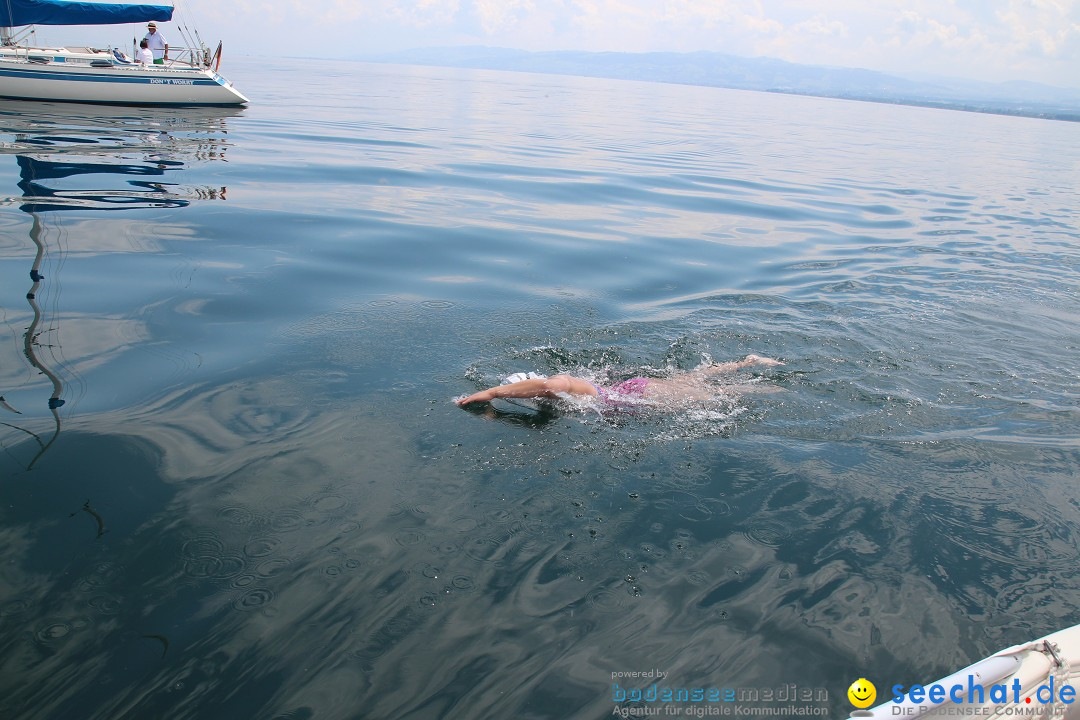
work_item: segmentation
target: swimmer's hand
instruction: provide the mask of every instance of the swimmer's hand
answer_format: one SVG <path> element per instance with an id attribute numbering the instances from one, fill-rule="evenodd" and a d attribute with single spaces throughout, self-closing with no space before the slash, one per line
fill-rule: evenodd
<path id="1" fill-rule="evenodd" d="M 754 364 L 768 366 L 781 366 L 786 364 L 778 360 L 753 354 L 751 354 L 746 356 L 743 362 L 747 364 Z"/>
<path id="2" fill-rule="evenodd" d="M 471 395 L 455 399 L 455 402 L 460 408 L 473 403 L 490 402 L 495 396 L 491 389 L 479 392 L 478 392 Z"/>
<path id="3" fill-rule="evenodd" d="M 541 399 L 546 398 L 556 398 L 563 394 L 594 396 L 599 392 L 592 384 L 582 379 L 563 374 L 548 378 L 541 376 L 491 388 L 459 399 L 455 401 L 459 407 L 479 402 L 489 402 L 494 399 L 523 398 Z"/>

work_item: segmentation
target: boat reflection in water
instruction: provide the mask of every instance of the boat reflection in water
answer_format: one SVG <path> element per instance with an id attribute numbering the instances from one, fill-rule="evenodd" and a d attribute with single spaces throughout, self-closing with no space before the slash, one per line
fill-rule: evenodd
<path id="1" fill-rule="evenodd" d="M 84 220 L 100 211 L 120 211 L 151 208 L 178 209 L 198 200 L 226 200 L 226 186 L 182 185 L 179 177 L 189 165 L 223 161 L 228 150 L 227 119 L 242 113 L 242 109 L 178 108 L 166 110 L 109 110 L 94 106 L 59 105 L 48 103 L 0 103 L 0 155 L 13 155 L 17 165 L 20 196 L 0 198 L 0 206 L 14 207 L 31 216 L 29 237 L 33 250 L 25 299 L 31 313 L 21 329 L 14 289 L 8 282 L 0 304 L 10 329 L 23 331 L 16 347 L 0 348 L 0 425 L 18 437 L 3 440 L 4 447 L 29 435 L 33 438 L 37 454 L 19 462 L 30 469 L 59 437 L 62 409 L 71 398 L 65 397 L 65 376 L 78 378 L 78 367 L 89 355 L 66 356 L 61 339 L 60 324 L 77 313 L 60 310 L 61 283 L 58 275 L 75 244 L 82 255 L 115 252 L 117 247 L 94 247 L 95 239 L 71 237 L 85 224 L 61 222 L 68 217 Z M 22 257 L 30 247 L 16 241 L 11 247 L 0 247 L 4 258 Z M 9 229 L 18 222 L 9 214 L 3 225 Z M 104 279 L 114 287 L 123 277 Z M 79 323 L 93 319 L 79 314 Z M 48 265 L 52 278 L 44 273 Z"/>

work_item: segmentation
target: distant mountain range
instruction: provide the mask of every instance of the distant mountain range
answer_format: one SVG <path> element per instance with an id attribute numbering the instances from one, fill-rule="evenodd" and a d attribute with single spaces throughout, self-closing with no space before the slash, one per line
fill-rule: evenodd
<path id="1" fill-rule="evenodd" d="M 709 86 L 900 104 L 1080 122 L 1080 90 L 1059 88 L 1028 82 L 988 83 L 946 78 L 910 79 L 871 70 L 795 64 L 773 58 L 748 58 L 713 52 L 673 53 L 565 52 L 536 52 L 474 46 L 464 47 L 431 48 L 353 57 L 362 61 L 557 74 Z"/>

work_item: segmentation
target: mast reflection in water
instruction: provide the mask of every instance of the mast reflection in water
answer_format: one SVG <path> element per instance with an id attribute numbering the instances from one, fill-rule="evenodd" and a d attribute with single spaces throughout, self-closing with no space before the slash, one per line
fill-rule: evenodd
<path id="1" fill-rule="evenodd" d="M 0 104 L 0 155 L 14 155 L 19 169 L 19 195 L 2 204 L 16 205 L 32 218 L 29 237 L 35 249 L 25 299 L 30 309 L 30 320 L 21 334 L 19 355 L 30 367 L 0 367 L 0 413 L 7 416 L 1 423 L 21 437 L 32 436 L 38 452 L 25 463 L 29 470 L 55 442 L 61 430 L 61 410 L 70 398 L 65 398 L 65 367 L 69 378 L 75 374 L 61 346 L 60 271 L 73 239 L 59 219 L 59 213 L 186 207 L 194 200 L 226 200 L 226 187 L 186 186 L 177 181 L 187 162 L 223 162 L 228 148 L 226 121 L 243 110 L 192 108 L 161 110 L 133 109 L 111 110 L 94 107 L 21 102 Z M 11 365 L 16 354 L 4 350 L 5 365 Z M 0 299 L 0 304 L 14 309 L 14 297 Z M 51 279 L 44 274 L 46 264 L 54 268 Z M 42 418 L 50 418 L 47 428 L 39 423 Z M 113 284 L 123 278 L 110 278 L 106 280 Z M 48 393 L 45 402 L 40 402 L 41 393 Z M 40 376 L 48 382 L 42 390 Z"/>

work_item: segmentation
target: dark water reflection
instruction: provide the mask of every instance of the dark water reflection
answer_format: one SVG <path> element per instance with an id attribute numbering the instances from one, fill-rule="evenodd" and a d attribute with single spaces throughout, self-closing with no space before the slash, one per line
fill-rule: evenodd
<path id="1" fill-rule="evenodd" d="M 83 109 L 0 107 L 9 196 L 0 210 L 4 335 L 0 348 L 1 412 L 0 714 L 23 718 L 396 717 L 610 717 L 612 672 L 662 669 L 677 686 L 827 688 L 832 715 L 847 714 L 846 686 L 863 675 L 883 686 L 935 678 L 1002 647 L 1076 623 L 1080 514 L 1073 487 L 1077 464 L 1076 146 L 1072 125 L 717 91 L 451 71 L 330 66 L 309 85 L 272 84 L 251 65 L 247 82 L 265 100 L 240 113 L 93 114 Z M 513 371 L 576 372 L 600 379 L 668 373 L 750 352 L 774 353 L 788 361 L 714 404 L 672 412 L 534 411 L 509 404 L 470 414 L 449 400 Z"/>
<path id="2" fill-rule="evenodd" d="M 201 717 L 207 704 L 249 717 L 308 707 L 333 715 L 429 715 L 468 704 L 467 716 L 496 716 L 525 703 L 533 714 L 554 717 L 603 713 L 605 696 L 592 686 L 610 667 L 659 665 L 691 685 L 731 676 L 751 685 L 775 686 L 774 677 L 829 687 L 857 661 L 887 672 L 933 672 L 964 660 L 963 647 L 988 648 L 1069 620 L 1077 538 L 1071 516 L 1045 499 L 1018 504 L 1008 491 L 971 498 L 950 487 L 882 488 L 868 482 L 869 468 L 886 467 L 942 478 L 956 457 L 972 454 L 960 443 L 919 453 L 870 449 L 859 462 L 809 464 L 790 448 L 765 440 L 717 453 L 707 445 L 636 460 L 605 452 L 581 452 L 578 458 L 544 458 L 568 439 L 588 443 L 588 433 L 568 425 L 553 429 L 564 438 L 524 448 L 481 440 L 432 454 L 410 429 L 389 425 L 380 412 L 306 411 L 300 396 L 270 382 L 195 392 L 147 409 L 143 430 L 125 435 L 68 430 L 63 446 L 12 487 L 4 519 L 11 597 L 5 602 L 6 670 L 37 679 L 9 694 L 9 701 L 62 718 L 92 702 L 102 716 Z M 1015 452 L 991 450 L 972 477 L 1014 480 Z M 1069 477 L 1059 450 L 1031 456 L 1063 481 Z M 508 698 L 492 687 L 510 674 L 524 678 L 521 696 Z M 792 652 L 816 658 L 812 668 L 783 660 Z M 58 687 L 82 688 L 66 699 Z"/>

